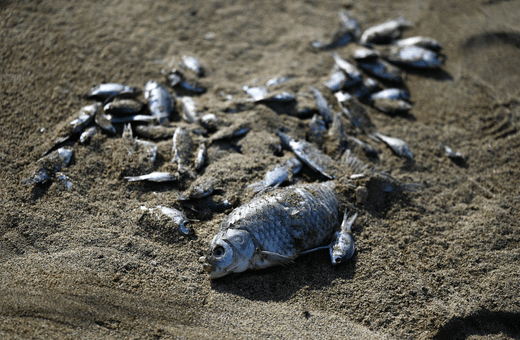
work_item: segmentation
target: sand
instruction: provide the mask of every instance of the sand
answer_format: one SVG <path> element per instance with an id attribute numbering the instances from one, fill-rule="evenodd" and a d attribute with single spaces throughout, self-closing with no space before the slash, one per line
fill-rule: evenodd
<path id="1" fill-rule="evenodd" d="M 520 101 L 520 3 L 516 1 L 261 1 L 181 1 L 104 1 L 5 1 L 0 4 L 1 99 L 0 150 L 0 339 L 275 338 L 520 339 L 520 229 L 518 224 L 520 201 Z M 214 112 L 223 125 L 248 118 L 253 128 L 245 137 L 214 143 L 209 149 L 209 163 L 203 174 L 219 178 L 219 195 L 236 206 L 252 198 L 246 186 L 261 179 L 264 173 L 290 157 L 289 151 L 277 151 L 278 140 L 274 131 L 282 126 L 299 139 L 305 137 L 310 119 L 290 116 L 262 104 L 234 114 L 224 96 L 247 98 L 241 86 L 261 84 L 274 76 L 289 75 L 294 78 L 287 88 L 312 100 L 308 86 L 318 86 L 331 104 L 335 98 L 322 87 L 334 64 L 329 52 L 315 51 L 309 42 L 327 39 L 338 26 L 337 11 L 347 7 L 363 28 L 403 15 L 415 24 L 403 36 L 425 35 L 441 41 L 447 64 L 439 71 L 406 70 L 406 85 L 414 105 L 408 115 L 389 116 L 368 107 L 371 119 L 382 133 L 406 140 L 414 156 L 415 164 L 395 156 L 389 148 L 358 135 L 379 151 L 378 161 L 362 159 L 389 172 L 401 183 L 421 183 L 419 192 L 381 192 L 375 182 L 360 180 L 354 184 L 369 187 L 368 202 L 355 205 L 360 213 L 353 228 L 357 250 L 352 261 L 334 268 L 326 251 L 300 257 L 294 265 L 228 276 L 211 282 L 199 263 L 219 225 L 230 210 L 215 214 L 202 207 L 195 213 L 177 199 L 190 182 L 163 184 L 126 182 L 123 177 L 157 171 L 176 171 L 171 163 L 171 139 L 157 142 L 159 154 L 156 164 L 130 153 L 131 145 L 119 138 L 99 134 L 87 145 L 73 144 L 74 155 L 70 165 L 61 171 L 74 183 L 69 191 L 57 181 L 39 185 L 23 185 L 22 180 L 31 176 L 37 161 L 58 136 L 58 128 L 88 102 L 84 97 L 92 86 L 104 82 L 118 82 L 141 88 L 150 78 L 165 82 L 160 70 L 188 53 L 199 57 L 207 72 L 199 81 L 208 87 L 207 93 L 197 98 L 204 112 Z M 170 222 L 141 209 L 161 205 L 180 208 L 194 221 L 194 236 L 182 236 Z M 465 156 L 466 162 L 454 162 L 445 156 L 438 143 L 444 143 Z M 345 186 L 340 194 L 341 207 L 356 203 L 354 190 Z M 323 180 L 307 168 L 296 179 L 304 183 Z M 347 58 L 355 48 L 353 44 L 336 50 Z"/>

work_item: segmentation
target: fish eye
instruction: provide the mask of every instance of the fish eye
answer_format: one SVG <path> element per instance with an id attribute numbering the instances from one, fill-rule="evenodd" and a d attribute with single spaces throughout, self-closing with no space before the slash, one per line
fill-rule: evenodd
<path id="1" fill-rule="evenodd" d="M 341 258 L 337 258 L 334 260 L 336 264 L 340 264 L 342 262 Z"/>
<path id="2" fill-rule="evenodd" d="M 216 247 L 213 251 L 213 253 L 216 257 L 220 257 L 224 255 L 225 251 L 225 249 L 221 246 Z"/>

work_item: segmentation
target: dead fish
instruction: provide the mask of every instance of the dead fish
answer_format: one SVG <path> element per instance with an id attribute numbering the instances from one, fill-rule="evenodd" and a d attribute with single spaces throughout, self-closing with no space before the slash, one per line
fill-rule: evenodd
<path id="1" fill-rule="evenodd" d="M 297 141 L 283 132 L 277 131 L 277 134 L 285 147 L 290 149 L 301 161 L 309 166 L 313 170 L 320 173 L 324 176 L 330 179 L 334 179 L 338 170 L 333 159 L 319 150 L 314 144 L 303 141 Z"/>
<path id="2" fill-rule="evenodd" d="M 353 97 L 347 93 L 341 92 L 337 92 L 335 95 L 338 101 L 338 104 L 344 114 L 351 122 L 355 127 L 363 131 L 368 134 L 370 134 L 377 130 L 371 121 L 365 108 Z"/>
<path id="3" fill-rule="evenodd" d="M 70 178 L 70 177 L 60 172 L 56 172 L 55 176 L 55 180 L 56 182 L 67 190 L 69 190 L 72 188 L 73 184 L 73 183 Z"/>
<path id="4" fill-rule="evenodd" d="M 162 85 L 158 82 L 153 80 L 149 80 L 145 86 L 144 93 L 145 99 L 147 100 L 149 109 L 153 116 L 158 120 L 159 124 L 164 123 L 168 118 L 175 104 L 174 100 L 169 91 Z"/>
<path id="5" fill-rule="evenodd" d="M 355 137 L 348 135 L 347 136 L 347 140 L 349 143 L 353 143 L 361 147 L 363 150 L 366 156 L 371 157 L 377 157 L 378 154 L 375 148 L 362 141 Z"/>
<path id="6" fill-rule="evenodd" d="M 179 196 L 178 200 L 187 200 L 203 198 L 212 194 L 216 188 L 219 182 L 217 179 L 210 177 L 211 178 L 199 177 L 186 191 Z"/>
<path id="7" fill-rule="evenodd" d="M 161 125 L 139 125 L 135 127 L 136 135 L 145 138 L 154 140 L 172 138 L 175 132 L 176 127 L 169 127 Z"/>
<path id="8" fill-rule="evenodd" d="M 144 175 L 138 176 L 128 176 L 123 178 L 127 180 L 130 182 L 137 181 L 165 182 L 175 181 L 179 178 L 178 177 L 168 172 L 152 172 L 152 173 Z"/>
<path id="9" fill-rule="evenodd" d="M 100 110 L 96 113 L 95 120 L 95 122 L 98 127 L 104 132 L 110 136 L 114 136 L 116 134 L 116 130 L 114 126 L 111 123 L 111 118 L 113 118 L 106 115 Z"/>
<path id="10" fill-rule="evenodd" d="M 362 161 L 352 154 L 351 150 L 347 149 L 343 155 L 341 159 L 341 163 L 345 164 L 349 167 L 350 171 L 354 174 L 362 174 L 369 170 L 369 166 L 362 162 Z"/>
<path id="11" fill-rule="evenodd" d="M 360 43 L 387 43 L 399 37 L 404 29 L 408 28 L 413 25 L 403 17 L 400 17 L 396 19 L 384 22 L 384 23 L 371 27 L 364 31 L 360 39 Z"/>
<path id="12" fill-rule="evenodd" d="M 202 216 L 214 213 L 221 213 L 226 211 L 232 208 L 234 204 L 235 200 L 226 198 L 222 196 L 216 195 L 212 195 L 197 200 L 187 201 L 183 202 L 183 206 L 189 209 L 198 213 L 198 215 L 202 215 Z"/>
<path id="13" fill-rule="evenodd" d="M 236 208 L 224 219 L 212 241 L 204 262 L 203 267 L 212 280 L 233 273 L 238 273 L 250 269 L 261 269 L 276 265 L 286 265 L 291 263 L 302 253 L 310 251 L 319 246 L 330 237 L 339 223 L 338 218 L 338 201 L 333 191 L 334 185 L 333 181 L 317 184 L 296 185 L 283 188 L 273 189 L 255 197 L 248 203 Z"/>
<path id="14" fill-rule="evenodd" d="M 402 140 L 397 138 L 393 137 L 386 136 L 378 132 L 377 131 L 374 135 L 380 139 L 392 149 L 392 151 L 400 157 L 403 157 L 408 159 L 412 161 L 414 161 L 413 155 L 409 149 L 408 145 Z"/>
<path id="15" fill-rule="evenodd" d="M 286 181 L 291 182 L 293 181 L 293 176 L 297 174 L 302 168 L 302 163 L 296 158 L 291 158 L 283 165 L 278 165 L 272 170 L 266 173 L 263 180 L 252 184 L 246 188 L 251 188 L 256 192 L 261 191 L 269 187 L 277 188 L 277 187 Z"/>
<path id="16" fill-rule="evenodd" d="M 383 60 L 378 58 L 373 60 L 358 60 L 358 65 L 364 70 L 370 74 L 380 79 L 397 83 L 403 83 L 403 74 L 401 70 L 397 67 Z"/>
<path id="17" fill-rule="evenodd" d="M 199 118 L 199 112 L 197 109 L 195 102 L 193 98 L 188 96 L 185 96 L 181 98 L 182 109 L 183 115 L 182 113 L 182 118 L 186 121 L 190 123 L 193 123 L 198 122 Z"/>
<path id="18" fill-rule="evenodd" d="M 203 68 L 201 63 L 197 58 L 193 56 L 184 55 L 180 58 L 182 58 L 182 66 L 190 70 L 200 77 L 204 75 L 204 68 Z"/>
<path id="19" fill-rule="evenodd" d="M 342 10 L 338 12 L 338 14 L 339 20 L 342 26 L 346 28 L 351 34 L 355 40 L 359 40 L 361 34 L 361 30 L 358 23 L 356 19 L 351 16 L 348 10 Z"/>
<path id="20" fill-rule="evenodd" d="M 262 99 L 255 102 L 261 103 L 259 102 L 270 103 L 287 103 L 292 102 L 296 100 L 296 96 L 293 94 L 286 91 L 278 91 L 280 92 L 276 92 L 270 93 Z"/>
<path id="21" fill-rule="evenodd" d="M 170 208 L 162 206 L 158 206 L 155 208 L 148 208 L 141 205 L 141 210 L 147 210 L 151 212 L 155 212 L 156 216 L 161 219 L 161 214 L 173 220 L 173 221 L 177 226 L 179 228 L 180 232 L 186 235 L 193 233 L 193 230 L 188 228 L 187 225 L 191 220 L 186 217 L 183 212 L 179 210 L 174 208 Z M 159 212 L 160 214 L 156 213 Z"/>
<path id="22" fill-rule="evenodd" d="M 36 162 L 37 168 L 31 177 L 23 180 L 22 179 L 22 183 L 26 185 L 42 183 L 48 182 L 56 172 L 58 172 L 61 168 L 66 167 L 69 163 L 72 157 L 72 148 L 63 147 L 53 151 L 47 155 L 41 158 Z"/>
<path id="23" fill-rule="evenodd" d="M 280 76 L 270 79 L 266 82 L 266 86 L 269 87 L 276 86 L 286 82 L 290 80 L 291 78 L 287 76 Z"/>
<path id="24" fill-rule="evenodd" d="M 309 129 L 308 136 L 307 136 L 309 141 L 318 145 L 320 145 L 323 143 L 327 129 L 326 125 L 323 119 L 321 119 L 319 115 L 315 114 L 309 123 Z"/>
<path id="25" fill-rule="evenodd" d="M 241 122 L 239 121 L 227 127 L 225 127 L 219 130 L 208 139 L 209 142 L 213 142 L 213 141 L 225 139 L 229 139 L 242 136 L 249 132 L 251 128 L 249 127 L 251 126 L 250 122 Z"/>
<path id="26" fill-rule="evenodd" d="M 173 138 L 173 151 L 174 155 L 171 163 L 178 163 L 178 171 L 182 173 L 189 170 L 191 164 L 191 160 L 194 144 L 192 138 L 187 130 L 181 127 L 178 127 L 175 132 Z"/>
<path id="27" fill-rule="evenodd" d="M 197 82 L 188 80 L 186 79 L 181 71 L 176 69 L 172 69 L 172 71 L 168 72 L 165 69 L 161 70 L 162 74 L 166 77 L 169 86 L 173 88 L 179 88 L 185 91 L 190 92 L 194 94 L 201 94 L 206 92 L 207 88 Z"/>
<path id="28" fill-rule="evenodd" d="M 81 144 L 85 144 L 89 142 L 90 142 L 91 138 L 98 133 L 98 130 L 96 126 L 92 126 L 88 128 L 80 135 L 79 141 Z"/>
<path id="29" fill-rule="evenodd" d="M 355 247 L 354 240 L 352 234 L 352 226 L 357 216 L 356 212 L 352 217 L 348 218 L 347 210 L 345 210 L 343 220 L 340 231 L 335 232 L 332 242 L 330 246 L 330 255 L 332 264 L 335 265 L 346 262 L 353 256 L 355 251 Z"/>
<path id="30" fill-rule="evenodd" d="M 444 58 L 441 57 L 435 52 L 425 48 L 417 46 L 407 46 L 401 47 L 395 46 L 385 50 L 384 56 L 387 60 L 394 63 L 411 67 L 427 69 L 433 69 L 440 68 L 444 63 Z"/>
<path id="31" fill-rule="evenodd" d="M 446 156 L 456 161 L 465 161 L 465 158 L 463 154 L 459 152 L 455 152 L 449 147 L 448 146 L 441 143 L 440 142 L 439 147 L 444 150 Z"/>
<path id="32" fill-rule="evenodd" d="M 130 96 L 136 96 L 140 93 L 135 88 L 121 84 L 115 83 L 105 83 L 107 84 L 102 84 L 95 86 L 91 89 L 87 95 L 87 99 L 99 101 L 104 101 L 109 98 L 115 95 L 119 94 L 124 93 Z"/>
<path id="33" fill-rule="evenodd" d="M 362 84 L 354 90 L 354 95 L 356 98 L 363 99 L 368 96 L 372 93 L 375 92 L 380 89 L 380 86 L 378 82 L 371 78 L 368 77 L 363 80 Z"/>
<path id="34" fill-rule="evenodd" d="M 373 107 L 385 113 L 393 114 L 397 113 L 408 112 L 412 108 L 411 104 L 405 101 L 409 99 L 408 94 L 404 90 L 395 88 L 390 88 L 378 92 L 371 95 L 369 99 Z"/>
<path id="35" fill-rule="evenodd" d="M 332 56 L 336 64 L 347 76 L 347 80 L 345 84 L 346 87 L 350 87 L 355 85 L 361 82 L 363 77 L 362 72 L 354 65 L 340 57 L 338 53 L 334 52 Z"/>
<path id="36" fill-rule="evenodd" d="M 259 101 L 265 98 L 269 94 L 268 89 L 262 86 L 254 87 L 250 87 L 245 85 L 244 84 L 243 89 L 247 94 L 251 96 L 254 101 Z"/>
<path id="37" fill-rule="evenodd" d="M 416 36 L 408 38 L 404 39 L 401 39 L 393 41 L 393 45 L 394 44 L 400 47 L 411 46 L 416 46 L 428 49 L 437 52 L 441 50 L 442 48 L 441 44 L 436 40 L 432 38 L 420 36 Z"/>
<path id="38" fill-rule="evenodd" d="M 333 92 L 336 92 L 342 90 L 345 86 L 347 79 L 343 71 L 338 71 L 333 73 L 330 77 L 323 85 L 328 88 Z"/>
<path id="39" fill-rule="evenodd" d="M 376 59 L 381 56 L 380 52 L 376 50 L 367 48 L 359 48 L 355 50 L 353 54 L 353 58 L 356 60 L 371 60 Z"/>
<path id="40" fill-rule="evenodd" d="M 184 76 L 180 70 L 174 68 L 169 72 L 165 69 L 161 69 L 161 73 L 166 77 L 168 85 L 173 88 L 177 86 L 184 78 Z"/>
<path id="41" fill-rule="evenodd" d="M 125 116 L 136 115 L 142 110 L 144 105 L 140 102 L 136 100 L 130 99 L 122 99 L 120 100 L 116 100 L 108 103 L 103 107 L 103 111 L 107 114 L 114 116 Z"/>
<path id="42" fill-rule="evenodd" d="M 139 115 L 124 116 L 120 117 L 116 117 L 110 116 L 110 122 L 114 124 L 125 124 L 135 122 L 143 122 L 154 123 L 159 121 L 159 117 L 157 116 L 146 115 L 138 114 Z"/>
<path id="43" fill-rule="evenodd" d="M 200 171 L 206 162 L 207 158 L 207 148 L 205 144 L 206 143 L 200 143 L 199 148 L 197 151 L 197 155 L 195 161 L 195 169 L 198 171 Z"/>
<path id="44" fill-rule="evenodd" d="M 135 142 L 138 146 L 140 148 L 144 149 L 150 159 L 150 160 L 154 164 L 156 159 L 158 150 L 156 145 L 153 142 L 136 139 L 135 138 Z"/>
<path id="45" fill-rule="evenodd" d="M 315 98 L 316 104 L 318 111 L 322 117 L 326 124 L 328 124 L 332 123 L 333 118 L 332 113 L 329 108 L 328 104 L 326 100 L 320 91 L 316 88 L 312 86 L 309 87 L 313 93 Z"/>
<path id="46" fill-rule="evenodd" d="M 217 120 L 216 115 L 212 113 L 210 113 L 203 115 L 200 119 L 200 124 L 205 128 L 209 130 L 215 130 L 217 126 Z"/>
<path id="47" fill-rule="evenodd" d="M 347 137 L 344 131 L 343 123 L 342 119 L 343 113 L 339 112 L 334 115 L 333 121 L 329 128 L 327 135 L 327 143 L 323 146 L 327 154 L 334 158 L 342 154 L 347 147 Z"/>
<path id="48" fill-rule="evenodd" d="M 350 28 L 342 27 L 333 32 L 332 36 L 329 42 L 312 41 L 311 43 L 313 47 L 319 50 L 328 50 L 338 48 L 346 45 L 353 40 L 352 32 L 351 32 Z"/>

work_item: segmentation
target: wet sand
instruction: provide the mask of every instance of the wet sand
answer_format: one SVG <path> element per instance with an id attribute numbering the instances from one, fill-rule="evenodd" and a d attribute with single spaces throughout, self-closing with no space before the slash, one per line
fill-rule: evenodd
<path id="1" fill-rule="evenodd" d="M 1 72 L 0 177 L 0 337 L 4 339 L 155 338 L 287 338 L 520 339 L 520 229 L 518 224 L 520 201 L 520 91 L 520 2 L 516 1 L 448 1 L 282 1 L 198 1 L 173 3 L 168 1 L 68 2 L 9 1 L 0 3 Z M 223 125 L 243 119 L 250 121 L 253 130 L 244 137 L 214 143 L 209 149 L 209 163 L 202 175 L 219 178 L 219 195 L 237 206 L 253 197 L 246 187 L 292 155 L 288 151 L 278 152 L 275 130 L 283 126 L 294 136 L 305 138 L 310 118 L 296 118 L 262 104 L 234 114 L 224 96 L 247 98 L 241 86 L 261 84 L 274 76 L 287 75 L 294 77 L 286 88 L 312 100 L 308 86 L 318 86 L 331 104 L 335 98 L 321 86 L 330 74 L 334 62 L 329 52 L 315 51 L 309 42 L 328 39 L 339 24 L 337 12 L 347 6 L 363 28 L 403 15 L 415 24 L 403 36 L 429 35 L 442 43 L 447 60 L 441 71 L 406 70 L 406 84 L 414 106 L 408 115 L 388 116 L 367 106 L 372 121 L 382 133 L 407 141 L 416 163 L 398 158 L 390 149 L 363 136 L 380 153 L 377 160 L 361 158 L 372 166 L 387 169 L 400 183 L 421 183 L 420 192 L 382 192 L 375 181 L 360 180 L 354 184 L 369 188 L 368 202 L 356 206 L 360 215 L 352 227 L 357 249 L 352 261 L 333 268 L 326 250 L 300 257 L 294 265 L 232 275 L 211 282 L 199 262 L 223 218 L 231 211 L 212 213 L 208 209 L 188 210 L 178 198 L 190 183 L 127 183 L 122 177 L 156 171 L 174 171 L 171 139 L 156 142 L 160 153 L 155 163 L 130 153 L 132 147 L 118 136 L 96 135 L 88 146 L 75 143 L 71 164 L 62 170 L 74 183 L 69 191 L 57 181 L 27 186 L 20 182 L 32 175 L 36 162 L 57 137 L 59 127 L 83 106 L 91 103 L 83 98 L 92 86 L 104 82 L 118 82 L 141 88 L 150 78 L 166 82 L 160 71 L 184 54 L 198 55 L 207 72 L 199 81 L 209 90 L 197 99 L 205 112 L 214 112 Z M 170 223 L 140 209 L 160 205 L 183 209 L 194 222 L 195 235 L 183 236 Z M 356 203 L 354 190 L 344 185 L 340 191 L 340 208 Z M 467 157 L 465 162 L 455 162 L 445 156 L 438 143 L 443 143 Z M 308 183 L 323 179 L 306 168 L 296 179 Z M 336 50 L 348 58 L 355 48 L 353 44 Z M 171 120 L 180 122 L 178 113 Z"/>

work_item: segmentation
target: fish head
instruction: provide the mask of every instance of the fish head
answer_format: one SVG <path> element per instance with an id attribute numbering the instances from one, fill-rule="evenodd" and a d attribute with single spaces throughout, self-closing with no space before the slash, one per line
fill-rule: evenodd
<path id="1" fill-rule="evenodd" d="M 256 248 L 253 241 L 250 233 L 246 231 L 237 229 L 229 229 L 218 233 L 213 239 L 206 256 L 206 259 L 203 265 L 204 270 L 209 274 L 211 279 L 219 278 L 233 272 L 237 273 L 247 270 L 250 266 L 250 260 L 253 256 Z"/>
<path id="2" fill-rule="evenodd" d="M 333 240 L 329 249 L 331 260 L 332 265 L 337 265 L 345 262 L 349 260 L 353 255 L 355 250 L 354 241 L 351 235 L 347 233 L 336 232 Z"/>

